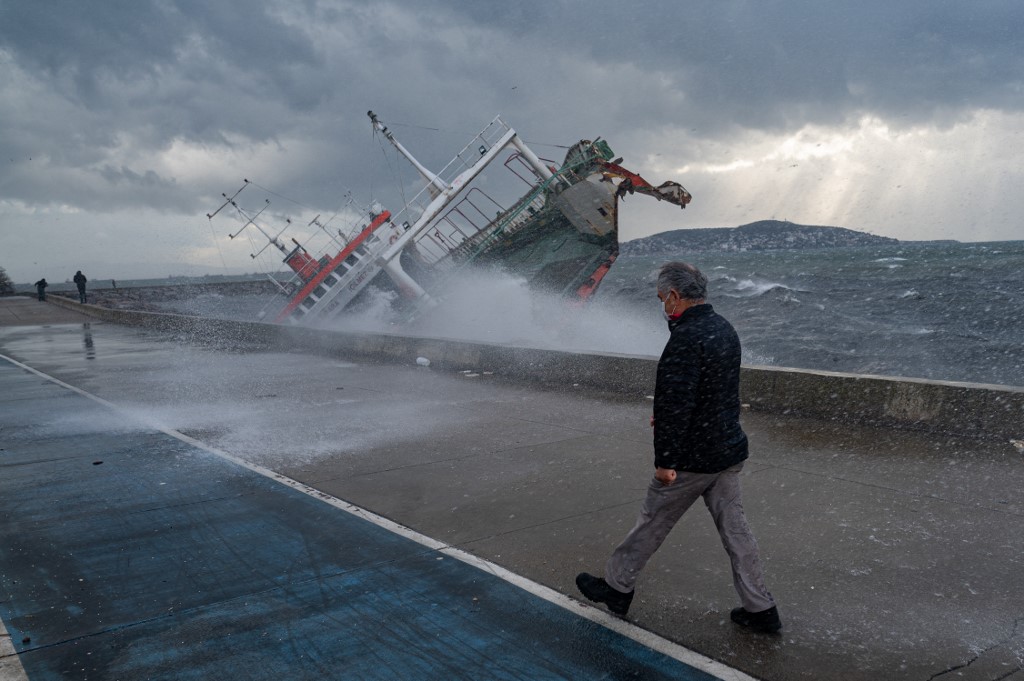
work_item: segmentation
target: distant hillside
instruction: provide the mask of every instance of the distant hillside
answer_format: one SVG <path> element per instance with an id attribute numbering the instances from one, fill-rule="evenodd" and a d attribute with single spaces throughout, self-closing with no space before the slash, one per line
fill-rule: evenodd
<path id="1" fill-rule="evenodd" d="M 732 228 L 709 228 L 673 230 L 626 242 L 621 245 L 621 254 L 626 255 L 654 255 L 708 251 L 713 250 L 736 251 L 758 251 L 767 250 L 833 248 L 898 243 L 897 239 L 878 236 L 838 227 L 800 225 L 783 221 L 764 220 Z"/>

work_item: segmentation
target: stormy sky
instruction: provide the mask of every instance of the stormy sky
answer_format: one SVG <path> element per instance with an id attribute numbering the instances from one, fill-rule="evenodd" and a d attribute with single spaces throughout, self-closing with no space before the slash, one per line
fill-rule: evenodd
<path id="1" fill-rule="evenodd" d="M 0 0 L 0 262 L 17 282 L 62 281 L 79 268 L 96 278 L 257 271 L 250 244 L 226 237 L 239 224 L 205 216 L 248 177 L 272 200 L 267 219 L 292 218 L 298 238 L 313 216 L 343 214 L 348 193 L 360 205 L 377 199 L 392 207 L 416 180 L 372 134 L 365 112 L 371 108 L 425 164 L 438 169 L 495 116 L 501 114 L 542 157 L 561 160 L 566 146 L 582 138 L 604 137 L 627 166 L 654 182 L 678 180 L 695 196 L 686 211 L 635 196 L 622 208 L 622 241 L 677 227 L 733 226 L 765 218 L 847 227 L 902 239 L 1006 240 L 1024 238 L 1024 162 L 1024 5 L 1018 1 L 870 0 L 847 3 L 795 0 L 712 0 L 693 2 L 411 0 L 364 2 L 332 0 L 105 0 Z"/>

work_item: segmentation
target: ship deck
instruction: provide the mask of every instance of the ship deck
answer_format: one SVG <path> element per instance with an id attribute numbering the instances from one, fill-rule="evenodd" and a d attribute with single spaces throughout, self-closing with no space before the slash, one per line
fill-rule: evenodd
<path id="1" fill-rule="evenodd" d="M 258 350 L 236 342 L 215 347 L 187 345 L 174 335 L 104 323 L 24 297 L 0 300 L 0 610 L 0 679 L 99 678 L 703 678 L 756 678 L 1024 679 L 1021 455 L 1011 444 L 755 413 L 743 416 L 753 449 L 744 473 L 746 507 L 785 626 L 781 636 L 753 636 L 728 622 L 735 600 L 727 561 L 707 513 L 695 505 L 646 567 L 627 622 L 579 602 L 572 579 L 580 570 L 599 572 L 608 553 L 632 525 L 650 474 L 649 401 L 546 388 L 427 368 Z"/>

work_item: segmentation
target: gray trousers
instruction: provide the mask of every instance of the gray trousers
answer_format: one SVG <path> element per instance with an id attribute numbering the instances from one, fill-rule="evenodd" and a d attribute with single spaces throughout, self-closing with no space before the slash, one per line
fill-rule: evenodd
<path id="1" fill-rule="evenodd" d="M 613 553 L 605 568 L 605 581 L 616 590 L 627 593 L 633 590 L 639 573 L 681 517 L 698 498 L 702 497 L 714 520 L 724 547 L 730 558 L 734 585 L 743 607 L 750 612 L 759 612 L 775 606 L 774 600 L 765 586 L 757 544 L 743 513 L 739 475 L 742 463 L 718 473 L 706 474 L 679 472 L 675 482 L 667 486 L 653 478 L 636 524 Z"/>

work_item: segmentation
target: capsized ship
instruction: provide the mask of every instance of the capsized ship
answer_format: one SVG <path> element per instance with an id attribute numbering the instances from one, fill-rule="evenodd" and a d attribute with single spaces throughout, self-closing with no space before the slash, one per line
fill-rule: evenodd
<path id="1" fill-rule="evenodd" d="M 327 322 L 355 306 L 371 285 L 400 292 L 398 308 L 409 320 L 441 302 L 467 268 L 496 268 L 524 279 L 532 288 L 557 293 L 573 304 L 582 304 L 592 296 L 618 256 L 618 205 L 625 195 L 639 193 L 686 208 L 692 197 L 679 183 L 668 181 L 656 187 L 623 166 L 604 140 L 582 140 L 571 146 L 559 166 L 536 155 L 509 125 L 498 116 L 437 173 L 426 168 L 395 137 L 371 110 L 368 114 L 375 133 L 382 135 L 421 175 L 426 185 L 395 214 L 376 203 L 365 211 L 364 219 L 346 233 L 331 234 L 315 217 L 312 222 L 331 236 L 327 249 L 313 254 L 294 238 L 289 246 L 260 223 L 265 206 L 255 214 L 240 207 L 238 196 L 250 184 L 249 180 L 209 216 L 210 220 L 230 205 L 245 223 L 232 238 L 251 226 L 282 252 L 292 278 L 278 284 L 282 295 L 266 309 L 274 322 L 310 325 Z M 521 187 L 519 197 L 503 201 L 490 190 L 494 182 L 474 182 L 492 165 Z"/>

